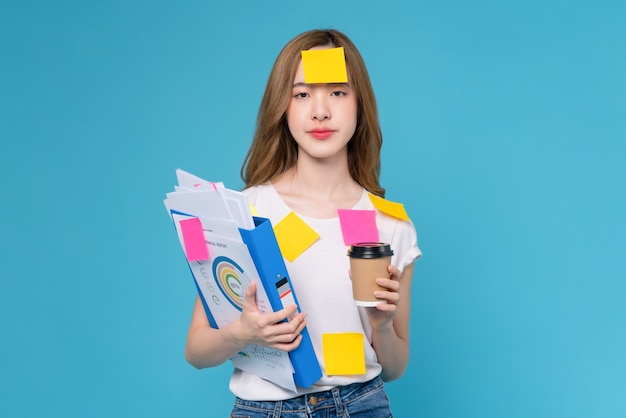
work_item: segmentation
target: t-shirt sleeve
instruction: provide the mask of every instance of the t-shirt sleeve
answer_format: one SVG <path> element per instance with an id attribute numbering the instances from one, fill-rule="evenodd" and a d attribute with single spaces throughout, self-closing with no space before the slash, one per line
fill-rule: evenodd
<path id="1" fill-rule="evenodd" d="M 398 269 L 403 270 L 408 265 L 412 263 L 416 260 L 421 257 L 421 251 L 418 244 L 416 229 L 411 221 L 403 221 L 397 220 L 392 241 L 392 248 L 394 251 L 394 258 L 392 262 Z"/>

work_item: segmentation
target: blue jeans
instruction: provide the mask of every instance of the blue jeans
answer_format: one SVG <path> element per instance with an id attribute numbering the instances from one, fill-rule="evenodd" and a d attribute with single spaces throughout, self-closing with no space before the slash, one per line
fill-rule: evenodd
<path id="1" fill-rule="evenodd" d="M 230 418 L 330 418 L 334 417 L 351 418 L 388 418 L 392 417 L 388 398 L 379 376 L 371 381 L 336 387 L 328 391 L 307 394 L 294 398 L 281 401 L 247 401 L 237 397 Z"/>

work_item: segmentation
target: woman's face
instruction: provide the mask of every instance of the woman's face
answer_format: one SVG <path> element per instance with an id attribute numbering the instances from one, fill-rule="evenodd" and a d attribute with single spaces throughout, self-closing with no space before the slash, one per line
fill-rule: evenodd
<path id="1" fill-rule="evenodd" d="M 287 123 L 291 133 L 298 145 L 299 151 L 299 158 L 325 159 L 344 158 L 347 154 L 347 145 L 355 132 L 357 119 L 357 100 L 356 93 L 349 83 L 315 84 L 305 84 L 304 79 L 304 74 L 302 62 L 300 62 L 294 79 L 290 101 L 286 113 Z M 317 47 L 311 49 L 325 49 L 328 47 Z"/>

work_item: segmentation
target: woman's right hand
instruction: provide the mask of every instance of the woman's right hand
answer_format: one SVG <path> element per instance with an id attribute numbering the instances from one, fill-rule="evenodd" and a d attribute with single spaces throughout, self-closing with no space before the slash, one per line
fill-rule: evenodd
<path id="1" fill-rule="evenodd" d="M 252 282 L 248 287 L 246 291 L 242 313 L 236 324 L 238 331 L 234 333 L 246 344 L 257 344 L 274 348 L 286 351 L 292 351 L 300 345 L 302 338 L 301 333 L 306 324 L 305 318 L 307 314 L 302 312 L 298 313 L 296 305 L 292 305 L 275 312 L 261 313 L 258 309 L 256 301 L 256 283 Z"/>

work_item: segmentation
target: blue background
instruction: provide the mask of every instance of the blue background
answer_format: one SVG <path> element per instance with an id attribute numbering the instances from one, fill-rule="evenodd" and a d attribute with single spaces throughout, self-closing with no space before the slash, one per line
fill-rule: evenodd
<path id="1" fill-rule="evenodd" d="M 251 139 L 259 102 L 273 61 L 285 42 L 306 29 L 333 27 L 346 32 L 361 49 L 377 95 L 384 135 L 382 180 L 390 199 L 403 202 L 417 227 L 424 256 L 416 265 L 411 327 L 412 357 L 405 377 L 387 386 L 398 417 L 626 417 L 626 199 L 623 187 L 626 180 L 626 4 L 622 1 L 460 1 L 352 2 L 66 1 L 3 1 L 0 10 L 0 189 L 2 196 L 0 231 L 0 417 L 227 416 L 233 400 L 227 387 L 230 364 L 198 372 L 184 361 L 183 350 L 195 289 L 161 200 L 174 184 L 176 167 L 240 188 L 239 168 Z"/>

